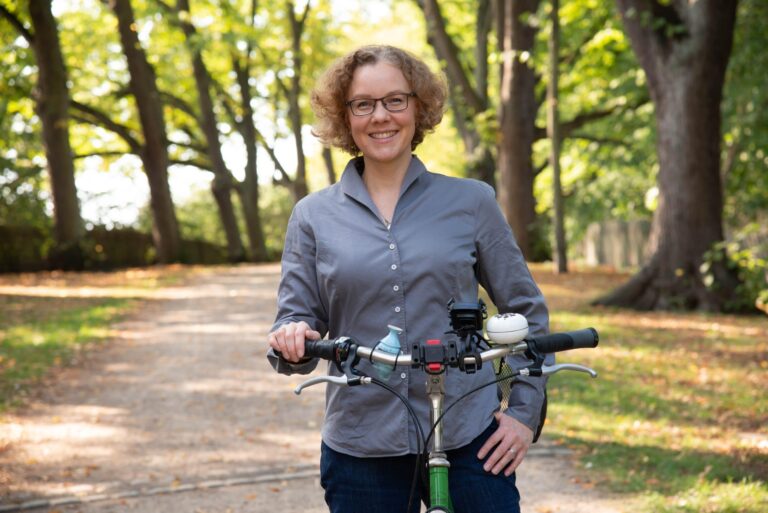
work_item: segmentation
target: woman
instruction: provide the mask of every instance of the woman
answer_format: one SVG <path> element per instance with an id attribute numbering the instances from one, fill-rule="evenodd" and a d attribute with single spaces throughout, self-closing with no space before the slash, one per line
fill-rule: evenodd
<path id="1" fill-rule="evenodd" d="M 500 312 L 516 312 L 527 316 L 533 334 L 545 333 L 548 325 L 547 308 L 495 200 L 494 191 L 484 183 L 430 173 L 412 152 L 442 118 L 446 91 L 444 83 L 424 63 L 403 50 L 388 46 L 367 46 L 345 56 L 327 70 L 312 95 L 312 105 L 318 119 L 314 132 L 324 143 L 335 145 L 354 155 L 337 184 L 304 198 L 295 206 L 287 230 L 278 298 L 278 316 L 269 336 L 270 360 L 279 373 L 310 373 L 318 363 L 304 359 L 304 340 L 345 335 L 372 346 L 387 333 L 387 324 L 403 328 L 400 338 L 403 349 L 415 341 L 441 337 L 450 327 L 445 303 L 450 300 L 477 301 L 479 283 L 483 285 Z M 331 512 L 405 512 L 416 451 L 416 429 L 400 400 L 378 387 L 327 388 L 320 477 Z M 525 456 L 539 423 L 545 382 L 542 378 L 530 378 L 513 386 L 509 408 L 502 414 L 494 387 L 488 387 L 464 400 L 445 417 L 444 443 L 451 464 L 450 487 L 456 512 L 519 512 L 514 470 Z M 396 371 L 388 383 L 410 399 L 426 432 L 430 416 L 423 372 L 415 370 Z M 450 370 L 446 379 L 446 405 L 471 388 L 492 380 L 493 370 L 488 365 L 472 376 Z"/>

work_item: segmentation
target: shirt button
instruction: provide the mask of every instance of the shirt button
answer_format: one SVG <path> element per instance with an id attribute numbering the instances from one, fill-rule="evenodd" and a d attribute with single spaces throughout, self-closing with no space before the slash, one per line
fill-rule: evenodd
<path id="1" fill-rule="evenodd" d="M 394 310 L 399 313 L 401 310 L 401 309 L 398 305 Z"/>
<path id="2" fill-rule="evenodd" d="M 394 291 L 398 291 L 399 290 L 399 286 L 398 285 L 394 285 L 393 288 Z"/>
<path id="3" fill-rule="evenodd" d="M 406 379 L 407 375 L 404 371 L 403 374 L 402 372 L 400 376 L 402 379 Z"/>
<path id="4" fill-rule="evenodd" d="M 391 243 L 390 242 L 389 247 L 390 250 L 394 250 L 396 247 L 397 246 L 393 243 Z"/>
<path id="5" fill-rule="evenodd" d="M 392 270 L 396 270 L 397 269 L 397 265 L 396 264 L 392 264 L 391 267 Z"/>

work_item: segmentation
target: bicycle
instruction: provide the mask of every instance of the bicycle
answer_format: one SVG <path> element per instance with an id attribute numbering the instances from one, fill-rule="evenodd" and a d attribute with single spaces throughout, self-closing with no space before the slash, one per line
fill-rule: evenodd
<path id="1" fill-rule="evenodd" d="M 452 299 L 448 304 L 452 330 L 446 333 L 456 336 L 447 340 L 433 339 L 413 344 L 410 354 L 392 353 L 361 345 L 349 337 L 342 337 L 331 340 L 305 341 L 305 357 L 325 359 L 336 365 L 343 376 L 318 376 L 299 384 L 294 391 L 298 396 L 307 387 L 322 383 L 344 386 L 377 385 L 393 393 L 405 404 L 417 427 L 419 456 L 410 494 L 408 509 L 410 511 L 423 458 L 431 439 L 433 445 L 426 458 L 426 469 L 429 494 L 428 513 L 453 513 L 448 481 L 449 462 L 444 451 L 442 419 L 449 410 L 467 396 L 483 388 L 517 376 L 548 376 L 564 370 L 584 372 L 595 378 L 597 374 L 594 370 L 581 365 L 568 363 L 549 365 L 543 363 L 545 354 L 580 348 L 593 348 L 598 345 L 599 337 L 596 329 L 592 328 L 528 338 L 528 321 L 520 314 L 503 314 L 492 316 L 486 324 L 487 340 L 480 332 L 485 314 L 485 305 L 480 301 L 476 303 L 455 303 Z M 426 389 L 431 405 L 431 430 L 425 438 L 415 413 L 406 398 L 382 381 L 362 373 L 356 367 L 362 358 L 392 367 L 410 367 L 423 370 L 427 376 Z M 503 377 L 474 388 L 443 408 L 445 371 L 451 366 L 467 373 L 476 372 L 486 362 L 517 354 L 525 355 L 532 363 L 524 367 L 513 369 Z"/>

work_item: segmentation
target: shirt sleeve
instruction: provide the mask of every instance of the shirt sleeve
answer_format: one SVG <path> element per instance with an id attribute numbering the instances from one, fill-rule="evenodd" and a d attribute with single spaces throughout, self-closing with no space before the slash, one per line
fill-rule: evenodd
<path id="1" fill-rule="evenodd" d="M 513 234 L 496 201 L 494 191 L 483 183 L 476 219 L 477 274 L 479 282 L 486 290 L 500 313 L 518 313 L 526 317 L 531 335 L 541 335 L 549 332 L 549 314 L 543 295 L 534 281 Z M 506 413 L 527 426 L 535 433 L 538 429 L 545 395 L 547 377 L 518 377 L 512 385 Z M 528 363 L 524 356 L 509 356 L 508 363 L 515 369 Z M 545 363 L 554 364 L 554 355 L 547 355 Z"/>
<path id="2" fill-rule="evenodd" d="M 321 299 L 316 272 L 316 243 L 313 230 L 306 217 L 306 202 L 299 202 L 294 208 L 288 223 L 283 253 L 281 261 L 281 278 L 278 290 L 278 312 L 270 333 L 286 323 L 304 321 L 313 329 L 325 336 L 328 330 L 326 309 Z M 275 370 L 284 374 L 307 374 L 317 366 L 318 360 L 316 359 L 294 364 L 286 361 L 276 355 L 270 347 L 266 357 Z"/>

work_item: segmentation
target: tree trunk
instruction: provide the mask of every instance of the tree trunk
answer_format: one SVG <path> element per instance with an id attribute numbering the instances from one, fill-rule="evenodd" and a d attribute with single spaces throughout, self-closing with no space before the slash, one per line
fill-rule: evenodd
<path id="1" fill-rule="evenodd" d="M 454 121 L 464 143 L 464 152 L 467 163 L 467 176 L 481 180 L 496 188 L 495 172 L 496 168 L 494 159 L 490 149 L 485 146 L 478 130 L 473 124 L 473 118 L 486 110 L 488 106 L 487 89 L 487 63 L 477 65 L 475 77 L 476 84 L 474 88 L 459 58 L 460 50 L 447 32 L 439 4 L 437 0 L 416 0 L 423 12 L 427 26 L 428 42 L 433 48 L 448 79 L 449 89 L 449 101 L 454 114 Z M 475 41 L 477 47 L 475 51 L 478 58 L 487 58 L 488 33 L 491 25 L 488 20 L 489 2 L 481 0 L 478 4 Z"/>
<path id="2" fill-rule="evenodd" d="M 559 39 L 560 35 L 559 20 L 559 0 L 551 0 L 551 34 L 548 42 L 549 54 L 550 76 L 547 88 L 547 120 L 548 135 L 551 145 L 550 160 L 553 176 L 553 200 L 554 212 L 555 246 L 554 259 L 557 273 L 568 273 L 568 268 L 564 221 L 564 202 L 561 183 L 560 154 L 561 143 L 560 126 L 558 112 L 558 104 L 559 98 L 558 85 L 559 73 L 558 69 L 559 61 Z"/>
<path id="3" fill-rule="evenodd" d="M 647 75 L 650 93 L 656 109 L 659 165 L 659 205 L 655 214 L 652 237 L 656 247 L 651 262 L 626 284 L 598 303 L 649 309 L 679 308 L 718 311 L 726 309 L 733 296 L 737 281 L 722 264 L 713 266 L 717 289 L 706 286 L 700 270 L 704 254 L 723 238 L 722 219 L 722 186 L 720 180 L 720 106 L 725 73 L 732 45 L 737 0 L 701 0 L 694 2 L 679 0 L 670 3 L 618 0 L 619 8 L 633 47 Z"/>
<path id="4" fill-rule="evenodd" d="M 29 4 L 30 17 L 34 31 L 33 45 L 38 66 L 38 81 L 35 95 L 36 109 L 41 121 L 43 142 L 53 198 L 55 245 L 49 255 L 50 264 L 56 268 L 81 269 L 85 263 L 81 245 L 83 233 L 83 226 L 75 182 L 73 157 L 69 139 L 68 112 L 70 99 L 68 90 L 66 69 L 60 46 L 56 22 L 51 11 L 51 0 L 31 0 Z"/>
<path id="5" fill-rule="evenodd" d="M 330 186 L 336 182 L 336 176 L 331 149 L 331 148 L 327 146 L 323 146 L 322 155 L 325 166 Z"/>
<path id="6" fill-rule="evenodd" d="M 289 117 L 294 138 L 297 161 L 296 175 L 293 181 L 293 194 L 296 202 L 308 194 L 308 189 L 306 181 L 306 159 L 303 148 L 302 123 L 302 116 L 299 98 L 301 91 L 302 54 L 301 39 L 310 6 L 310 1 L 306 4 L 304 12 L 301 18 L 297 18 L 294 9 L 294 3 L 290 0 L 287 4 L 287 12 L 291 26 L 292 46 L 291 58 L 293 63 L 293 73 L 291 77 L 291 85 L 288 91 Z"/>
<path id="7" fill-rule="evenodd" d="M 237 58 L 233 58 L 233 65 L 241 95 L 241 106 L 243 113 L 239 128 L 246 148 L 246 157 L 245 174 L 243 182 L 237 187 L 246 224 L 252 261 L 263 262 L 269 260 L 260 216 L 257 165 L 257 135 L 254 123 L 254 113 L 251 105 L 252 97 L 249 82 L 249 65 L 241 66 Z M 250 56 L 250 48 L 246 53 L 246 61 Z"/>
<path id="8" fill-rule="evenodd" d="M 176 262 L 180 259 L 181 247 L 181 239 L 168 180 L 168 170 L 169 160 L 167 148 L 167 137 L 163 111 L 163 106 L 156 83 L 155 73 L 148 61 L 138 39 L 133 11 L 129 0 L 113 0 L 111 4 L 117 18 L 121 42 L 128 64 L 130 75 L 130 89 L 135 98 L 144 137 L 144 144 L 141 156 L 150 191 L 150 204 L 153 217 L 153 239 L 157 252 L 158 260 L 162 263 Z"/>
<path id="9" fill-rule="evenodd" d="M 245 253 L 235 215 L 231 197 L 233 186 L 233 178 L 223 159 L 214 109 L 210 92 L 211 86 L 211 79 L 202 57 L 200 49 L 191 41 L 195 35 L 195 28 L 190 22 L 190 10 L 188 0 L 178 0 L 177 7 L 182 20 L 181 24 L 192 54 L 193 71 L 198 97 L 198 104 L 200 111 L 200 127 L 206 139 L 208 155 L 215 177 L 211 184 L 212 192 L 219 209 L 219 213 L 227 241 L 228 259 L 233 262 L 245 261 Z"/>
<path id="10" fill-rule="evenodd" d="M 539 0 L 521 0 L 510 3 L 499 2 L 499 10 L 504 19 L 503 42 L 503 60 L 501 82 L 499 163 L 500 177 L 499 202 L 514 233 L 525 259 L 532 260 L 536 215 L 533 188 L 535 174 L 532 159 L 533 144 L 536 130 L 535 122 L 538 109 L 535 93 L 536 75 L 528 60 L 522 57 L 527 54 L 530 58 L 533 52 L 536 28 L 526 22 L 525 18 L 537 12 Z"/>

